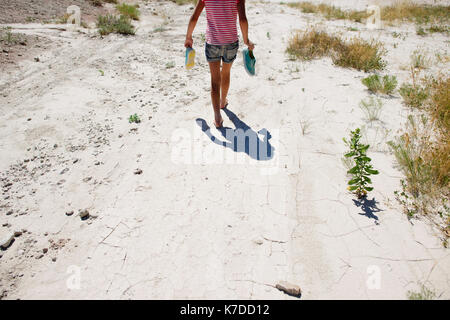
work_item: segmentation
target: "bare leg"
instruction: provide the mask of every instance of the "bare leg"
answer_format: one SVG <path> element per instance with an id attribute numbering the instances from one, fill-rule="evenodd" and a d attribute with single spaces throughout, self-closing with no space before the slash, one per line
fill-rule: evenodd
<path id="1" fill-rule="evenodd" d="M 226 105 L 227 101 L 228 100 L 226 100 L 230 84 L 230 72 L 232 64 L 232 62 L 230 63 L 224 63 L 222 64 L 221 77 L 221 92 L 220 107 L 222 108 Z"/>
<path id="2" fill-rule="evenodd" d="M 222 118 L 220 112 L 220 99 L 221 77 L 221 73 L 220 68 L 221 60 L 216 62 L 209 62 L 211 77 L 211 98 L 212 104 L 214 111 L 214 117 L 216 126 L 221 124 Z"/>

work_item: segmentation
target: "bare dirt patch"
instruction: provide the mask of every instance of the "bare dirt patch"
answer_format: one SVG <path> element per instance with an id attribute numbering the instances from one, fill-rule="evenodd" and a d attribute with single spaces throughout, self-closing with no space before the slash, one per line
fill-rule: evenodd
<path id="1" fill-rule="evenodd" d="M 42 22 L 46 22 L 55 19 L 61 18 L 65 14 L 68 7 L 72 5 L 76 5 L 80 7 L 82 14 L 82 20 L 86 22 L 90 22 L 95 20 L 98 14 L 102 14 L 106 11 L 105 7 L 92 5 L 91 1 L 85 0 L 2 0 L 0 3 L 0 24 L 11 23 Z"/>

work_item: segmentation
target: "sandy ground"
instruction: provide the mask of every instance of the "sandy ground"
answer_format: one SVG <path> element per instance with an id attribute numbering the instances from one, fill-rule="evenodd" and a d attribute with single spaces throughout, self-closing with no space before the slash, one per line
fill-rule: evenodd
<path id="1" fill-rule="evenodd" d="M 408 80 L 408 56 L 419 47 L 431 54 L 448 51 L 448 38 L 441 34 L 418 37 L 412 24 L 372 31 L 360 24 L 343 21 L 325 21 L 279 4 L 251 2 L 247 5 L 258 68 L 256 77 L 250 78 L 243 69 L 241 50 L 233 68 L 228 111 L 223 113 L 228 134 L 241 127 L 262 145 L 270 145 L 270 155 L 261 158 L 240 148 L 235 153 L 221 132 L 211 128 L 212 114 L 209 93 L 209 75 L 201 38 L 206 24 L 203 14 L 195 32 L 196 68 L 185 71 L 183 42 L 191 5 L 179 6 L 169 2 L 141 3 L 142 16 L 136 37 L 111 35 L 103 39 L 90 34 L 52 29 L 35 24 L 12 25 L 13 31 L 49 38 L 53 45 L 39 54 L 39 62 L 29 59 L 0 76 L 0 164 L 2 192 L 0 200 L 1 237 L 17 233 L 9 249 L 0 252 L 0 295 L 7 299 L 102 299 L 177 299 L 181 298 L 292 299 L 274 287 L 282 279 L 302 287 L 302 299 L 406 299 L 408 290 L 418 291 L 422 282 L 441 299 L 449 299 L 450 250 L 442 248 L 438 233 L 423 220 L 408 221 L 393 197 L 401 176 L 385 144 L 404 124 L 408 112 L 398 94 L 382 97 L 384 105 L 379 122 L 367 124 L 357 103 L 370 95 L 360 81 L 367 74 L 334 66 L 329 58 L 305 63 L 290 61 L 284 52 L 291 32 L 316 24 L 332 32 L 378 39 L 386 43 L 388 67 L 385 73 L 396 75 L 401 83 Z M 341 160 L 346 148 L 341 139 L 357 126 L 363 126 L 373 164 L 381 173 L 373 178 L 374 190 L 366 201 L 360 204 L 346 189 L 346 169 Z M 130 125 L 128 117 L 136 112 L 143 122 Z M 448 69 L 448 65 L 435 62 L 429 72 Z M 83 221 L 77 213 L 87 209 L 91 215 Z M 393 31 L 400 32 L 405 39 L 392 37 Z M 352 26 L 359 28 L 357 32 L 347 31 Z"/>

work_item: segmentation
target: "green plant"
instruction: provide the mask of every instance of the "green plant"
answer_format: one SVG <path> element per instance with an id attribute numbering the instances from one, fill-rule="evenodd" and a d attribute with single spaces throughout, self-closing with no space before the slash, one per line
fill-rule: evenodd
<path id="1" fill-rule="evenodd" d="M 422 86 L 424 87 L 417 85 L 416 86 L 409 84 L 405 83 L 400 87 L 399 92 L 403 99 L 405 104 L 411 107 L 416 108 L 421 108 L 427 98 L 428 98 L 429 94 L 429 90 L 426 86 Z"/>
<path id="2" fill-rule="evenodd" d="M 99 69 L 98 71 L 100 72 L 101 76 L 104 76 L 105 74 L 103 70 Z"/>
<path id="3" fill-rule="evenodd" d="M 416 50 L 411 54 L 410 59 L 411 57 L 411 65 L 413 68 L 420 69 L 426 69 L 430 66 L 431 62 L 432 61 L 428 58 L 427 57 L 425 53 L 420 50 Z"/>
<path id="4" fill-rule="evenodd" d="M 129 35 L 134 35 L 135 31 L 134 27 L 131 23 L 130 18 L 123 15 L 121 15 L 118 17 L 111 15 L 102 16 L 100 15 L 97 21 L 97 25 L 100 35 L 107 35 L 111 33 L 115 33 Z"/>
<path id="5" fill-rule="evenodd" d="M 363 79 L 362 78 L 362 82 L 368 89 L 368 90 L 374 93 L 380 92 L 385 94 L 389 94 L 393 93 L 397 85 L 397 80 L 395 76 L 390 76 L 386 75 L 381 78 L 377 75 L 376 74 L 370 76 Z"/>
<path id="6" fill-rule="evenodd" d="M 436 293 L 433 291 L 429 289 L 423 284 L 421 284 L 420 287 L 420 292 L 408 291 L 407 294 L 409 300 L 432 300 L 436 298 Z"/>
<path id="7" fill-rule="evenodd" d="M 140 12 L 137 6 L 135 5 L 129 5 L 125 3 L 123 3 L 119 5 L 116 5 L 116 9 L 123 15 L 128 17 L 134 20 L 139 20 Z"/>
<path id="8" fill-rule="evenodd" d="M 366 154 L 369 147 L 369 145 L 365 145 L 360 142 L 361 136 L 359 127 L 351 132 L 350 140 L 342 139 L 349 147 L 350 151 L 344 155 L 347 158 L 352 158 L 354 162 L 354 165 L 347 173 L 351 174 L 353 178 L 348 182 L 349 185 L 348 190 L 353 191 L 357 196 L 360 199 L 367 195 L 367 192 L 372 191 L 373 187 L 369 186 L 372 182 L 369 175 L 375 175 L 379 173 L 378 171 L 373 169 L 372 165 L 370 164 L 371 160 Z"/>
<path id="9" fill-rule="evenodd" d="M 171 61 L 169 62 L 167 62 L 165 66 L 167 70 L 168 69 L 176 67 L 175 66 L 175 62 Z"/>
<path id="10" fill-rule="evenodd" d="M 379 116 L 381 112 L 383 105 L 381 99 L 376 98 L 376 99 L 373 97 L 369 97 L 369 98 L 365 100 L 361 100 L 359 104 L 360 108 L 362 109 L 366 116 L 366 119 L 370 122 L 377 120 L 379 120 Z"/>
<path id="11" fill-rule="evenodd" d="M 139 116 L 135 113 L 136 114 L 130 115 L 129 119 L 129 123 L 140 123 L 141 121 Z"/>

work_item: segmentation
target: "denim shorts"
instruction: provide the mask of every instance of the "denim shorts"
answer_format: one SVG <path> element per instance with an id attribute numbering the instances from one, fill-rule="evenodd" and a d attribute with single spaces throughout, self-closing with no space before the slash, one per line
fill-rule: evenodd
<path id="1" fill-rule="evenodd" d="M 232 63 L 236 58 L 239 45 L 238 41 L 230 44 L 224 45 L 213 45 L 206 43 L 205 48 L 205 52 L 206 58 L 208 62 L 214 62 L 222 60 L 225 63 Z"/>

